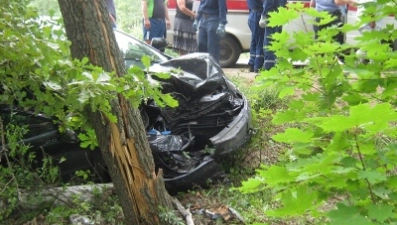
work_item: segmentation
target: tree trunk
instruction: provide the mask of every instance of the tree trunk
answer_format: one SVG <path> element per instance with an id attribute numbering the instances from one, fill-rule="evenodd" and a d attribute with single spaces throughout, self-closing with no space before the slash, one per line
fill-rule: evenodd
<path id="1" fill-rule="evenodd" d="M 88 117 L 95 130 L 100 148 L 122 206 L 125 218 L 126 224 L 136 225 L 141 224 L 159 224 L 158 210 L 160 206 L 172 208 L 171 200 L 164 186 L 164 182 L 161 174 L 156 174 L 152 154 L 147 139 L 143 123 L 138 109 L 132 108 L 130 103 L 119 94 L 114 100 L 110 102 L 113 114 L 117 117 L 117 123 L 112 122 L 103 114 L 99 111 L 94 112 L 87 110 Z M 71 47 L 72 57 L 80 59 L 87 56 L 91 63 L 102 67 L 107 71 L 115 71 L 117 76 L 121 76 L 125 73 L 124 63 L 115 40 L 114 33 L 109 21 L 109 15 L 103 0 L 58 0 L 63 17 L 68 38 L 72 43 Z"/>

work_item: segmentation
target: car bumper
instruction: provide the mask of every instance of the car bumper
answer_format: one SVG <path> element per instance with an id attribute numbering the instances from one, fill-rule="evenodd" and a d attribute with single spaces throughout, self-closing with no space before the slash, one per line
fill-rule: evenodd
<path id="1" fill-rule="evenodd" d="M 242 95 L 244 102 L 244 106 L 240 112 L 236 117 L 229 125 L 216 135 L 210 139 L 215 149 L 214 158 L 231 152 L 242 146 L 244 144 L 251 138 L 252 133 L 251 110 L 248 102 L 245 96 Z"/>
<path id="2" fill-rule="evenodd" d="M 210 180 L 211 181 L 218 180 L 224 177 L 224 173 L 221 167 L 211 158 L 203 162 L 198 166 L 194 168 L 191 172 L 178 176 L 171 178 L 164 178 L 165 186 L 167 190 L 170 194 L 175 194 L 180 191 L 185 191 L 192 188 L 195 185 L 202 187 L 208 186 Z"/>

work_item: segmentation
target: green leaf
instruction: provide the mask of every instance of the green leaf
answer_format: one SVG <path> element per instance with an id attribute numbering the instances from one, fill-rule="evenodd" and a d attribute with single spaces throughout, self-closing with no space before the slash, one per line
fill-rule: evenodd
<path id="1" fill-rule="evenodd" d="M 291 96 L 295 94 L 295 90 L 294 89 L 296 88 L 290 87 L 286 87 L 284 88 L 280 91 L 279 96 L 280 98 L 284 98 L 288 96 Z"/>
<path id="2" fill-rule="evenodd" d="M 346 149 L 351 147 L 350 143 L 349 142 L 349 136 L 347 132 L 339 132 L 334 134 L 328 146 L 327 145 L 327 150 L 334 151 L 345 151 Z"/>
<path id="3" fill-rule="evenodd" d="M 340 203 L 337 204 L 337 209 L 333 210 L 328 213 L 328 216 L 331 220 L 330 225 L 351 225 L 355 224 L 364 225 L 376 225 L 359 213 L 358 207 L 354 206 L 348 206 L 344 204 Z"/>
<path id="4" fill-rule="evenodd" d="M 246 181 L 243 181 L 241 187 L 237 188 L 240 192 L 245 193 L 253 193 L 261 190 L 265 188 L 265 184 L 264 179 L 259 177 L 254 177 L 256 178 L 250 178 Z"/>
<path id="5" fill-rule="evenodd" d="M 146 55 L 143 55 L 141 59 L 142 62 L 145 67 L 146 68 L 148 69 L 150 67 L 151 63 L 150 57 Z"/>
<path id="6" fill-rule="evenodd" d="M 156 73 L 153 75 L 158 77 L 159 78 L 164 79 L 168 79 L 172 76 L 168 73 L 162 73 L 164 72 L 160 73 Z"/>
<path id="7" fill-rule="evenodd" d="M 359 145 L 360 153 L 364 155 L 372 155 L 376 153 L 377 152 L 376 147 L 373 142 L 365 142 L 367 143 L 360 141 Z"/>
<path id="8" fill-rule="evenodd" d="M 161 97 L 162 100 L 165 104 L 166 102 L 166 105 L 173 108 L 178 106 L 179 104 L 179 102 L 173 98 L 171 94 L 163 94 Z"/>
<path id="9" fill-rule="evenodd" d="M 377 91 L 377 89 L 383 81 L 382 79 L 364 79 L 366 80 L 361 80 L 357 81 L 354 85 L 355 88 L 361 92 L 366 93 L 372 93 Z"/>
<path id="10" fill-rule="evenodd" d="M 318 54 L 335 53 L 339 47 L 337 44 L 330 42 L 318 42 L 310 46 L 308 46 L 308 49 L 313 52 L 317 52 Z M 331 34 L 323 34 L 323 36 L 327 36 Z M 321 32 L 323 33 L 326 32 L 325 30 Z M 325 69 L 325 67 L 324 67 L 320 69 Z"/>
<path id="11" fill-rule="evenodd" d="M 312 143 L 294 143 L 293 145 L 293 149 L 294 153 L 304 155 L 312 155 L 314 151 L 313 152 L 313 147 Z"/>
<path id="12" fill-rule="evenodd" d="M 295 10 L 288 9 L 284 7 L 279 7 L 278 10 L 278 12 L 270 12 L 269 15 L 270 17 L 268 25 L 271 27 L 282 26 L 286 24 L 290 21 L 298 18 L 300 14 Z"/>
<path id="13" fill-rule="evenodd" d="M 390 199 L 390 193 L 391 195 L 392 190 L 388 189 L 385 187 L 380 186 L 380 188 L 378 185 L 377 187 L 373 187 L 372 190 L 374 194 L 384 200 L 386 200 Z"/>
<path id="14" fill-rule="evenodd" d="M 266 183 L 267 184 L 271 186 L 279 185 L 293 181 L 295 178 L 295 174 L 291 173 L 283 166 L 271 166 L 271 167 L 264 169 L 258 169 L 257 172 L 259 176 L 265 179 Z"/>
<path id="15" fill-rule="evenodd" d="M 377 220 L 377 221 L 382 223 L 391 218 L 395 219 L 396 217 L 395 213 L 393 212 L 395 208 L 393 206 L 380 203 L 376 204 L 372 204 L 367 206 L 366 207 L 368 211 L 368 215 L 369 217 Z"/>
<path id="16" fill-rule="evenodd" d="M 376 184 L 387 180 L 387 178 L 385 174 L 375 171 L 359 171 L 358 174 L 358 178 L 361 179 L 366 179 L 371 184 Z"/>
<path id="17" fill-rule="evenodd" d="M 347 102 L 352 106 L 353 105 L 363 104 L 368 102 L 368 100 L 362 97 L 361 96 L 360 94 L 356 93 L 347 93 L 346 95 L 342 97 L 343 100 Z"/>
<path id="18" fill-rule="evenodd" d="M 265 211 L 268 216 L 294 216 L 304 214 L 307 210 L 311 209 L 317 205 L 316 200 L 318 198 L 318 194 L 304 186 L 300 186 L 297 188 L 292 190 L 288 190 L 282 193 L 281 199 L 282 207 L 278 209 Z"/>
<path id="19" fill-rule="evenodd" d="M 386 186 L 388 189 L 393 190 L 397 192 L 397 176 L 392 176 L 394 177 L 389 178 L 387 183 Z"/>
<path id="20" fill-rule="evenodd" d="M 386 103 L 383 103 L 372 106 L 369 104 L 362 104 L 350 107 L 350 116 L 337 115 L 329 117 L 324 117 L 310 118 L 305 120 L 320 127 L 325 130 L 323 131 L 330 132 L 340 132 L 348 130 L 352 128 L 359 127 L 365 128 L 369 130 L 374 132 L 381 131 L 387 128 L 390 121 L 397 120 L 397 113 L 392 109 L 390 104 Z"/>
<path id="21" fill-rule="evenodd" d="M 296 142 L 307 143 L 311 142 L 313 137 L 313 132 L 311 131 L 303 131 L 299 129 L 295 128 L 287 128 L 284 133 L 280 133 L 273 136 L 272 138 L 277 141 L 279 142 L 292 143 Z"/>
<path id="22" fill-rule="evenodd" d="M 294 121 L 300 121 L 306 119 L 305 112 L 299 111 L 287 111 L 285 112 L 278 112 L 274 117 L 272 120 L 273 123 L 277 125 L 278 124 L 286 123 Z"/>

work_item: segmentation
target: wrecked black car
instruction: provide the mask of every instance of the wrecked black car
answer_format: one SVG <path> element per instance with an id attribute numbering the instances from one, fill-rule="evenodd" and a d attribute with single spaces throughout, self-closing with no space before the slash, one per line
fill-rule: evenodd
<path id="1" fill-rule="evenodd" d="M 141 106 L 140 111 L 147 133 L 147 137 L 154 157 L 156 168 L 161 168 L 163 171 L 166 187 L 170 192 L 182 191 L 191 188 L 195 185 L 204 185 L 210 180 L 222 178 L 224 174 L 216 159 L 235 150 L 248 141 L 251 135 L 251 118 L 250 109 L 246 98 L 225 75 L 219 65 L 207 53 L 194 53 L 179 57 L 173 58 L 142 42 L 122 32 L 115 30 L 116 39 L 125 60 L 126 67 L 135 66 L 143 67 L 141 59 L 144 54 L 151 58 L 151 65 L 148 71 L 152 74 L 159 72 L 166 72 L 172 76 L 168 79 L 160 79 L 153 74 L 152 78 L 161 84 L 163 93 L 169 93 L 179 102 L 179 106 L 175 108 L 162 108 L 150 100 Z M 43 115 L 35 115 L 27 111 L 13 109 L 0 105 L 0 117 L 6 122 L 11 120 L 9 116 L 16 113 L 20 117 L 19 121 L 29 126 L 29 130 L 34 131 L 23 141 L 38 149 L 45 149 L 46 153 L 56 158 L 66 156 L 66 161 L 60 164 L 61 173 L 64 178 L 70 177 L 76 170 L 85 169 L 92 169 L 98 174 L 102 181 L 106 181 L 106 169 L 101 158 L 99 150 L 93 151 L 79 148 L 76 136 L 71 132 L 61 134 L 51 120 Z"/>
<path id="2" fill-rule="evenodd" d="M 126 67 L 134 65 L 142 67 L 141 60 L 143 54 L 136 54 L 142 52 L 152 58 L 152 64 L 148 71 L 153 73 L 164 72 L 171 74 L 171 78 L 162 80 L 154 76 L 152 77 L 161 83 L 163 93 L 170 93 L 179 103 L 178 108 L 160 108 L 153 102 L 149 102 L 141 107 L 142 118 L 147 131 L 147 135 L 153 154 L 156 166 L 163 169 L 166 186 L 168 190 L 180 190 L 191 188 L 193 184 L 203 185 L 210 179 L 216 179 L 221 177 L 223 172 L 215 161 L 222 155 L 234 151 L 249 140 L 251 130 L 250 109 L 246 98 L 225 75 L 219 65 L 207 53 L 193 53 L 178 57 L 172 58 L 133 38 L 119 31 L 115 31 L 116 39 L 124 56 Z"/>

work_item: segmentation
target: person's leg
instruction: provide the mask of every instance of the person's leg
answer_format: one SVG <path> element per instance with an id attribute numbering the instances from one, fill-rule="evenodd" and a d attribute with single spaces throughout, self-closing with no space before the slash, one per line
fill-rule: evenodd
<path id="1" fill-rule="evenodd" d="M 220 58 L 220 38 L 218 34 L 216 33 L 219 23 L 219 19 L 213 19 L 208 21 L 207 32 L 208 37 L 207 46 L 208 51 L 218 64 L 219 64 Z"/>
<path id="2" fill-rule="evenodd" d="M 260 13 L 257 13 L 256 21 L 255 25 L 254 34 L 256 46 L 255 47 L 255 55 L 254 68 L 254 72 L 258 72 L 263 68 L 264 60 L 264 45 L 263 47 L 264 41 L 264 37 L 265 29 L 260 27 L 258 24 L 260 19 Z"/>
<path id="3" fill-rule="evenodd" d="M 256 48 L 256 55 L 254 67 L 254 72 L 259 72 L 262 68 L 263 70 L 264 60 L 264 49 L 263 44 L 264 46 L 264 39 L 263 41 L 264 35 L 264 30 L 263 32 L 259 32 L 257 45 Z M 261 27 L 260 29 L 262 29 Z"/>
<path id="4" fill-rule="evenodd" d="M 154 38 L 164 38 L 164 32 L 166 32 L 166 27 L 165 20 L 157 19 L 150 19 L 151 24 L 149 36 L 149 43 L 147 42 L 150 46 L 151 44 L 151 40 Z M 164 49 L 158 49 L 162 52 L 164 52 L 166 50 Z"/>
<path id="5" fill-rule="evenodd" d="M 336 12 L 334 12 L 330 14 L 336 18 L 331 22 L 323 26 L 325 27 L 321 28 L 324 29 L 329 28 L 334 26 L 339 28 L 343 26 L 343 22 L 342 13 L 338 11 Z M 345 40 L 344 33 L 340 32 L 339 32 L 334 36 L 332 38 L 333 40 L 341 45 L 344 44 Z M 346 54 L 342 52 L 340 53 L 336 52 L 335 55 L 339 62 L 344 63 L 344 54 Z"/>
<path id="6" fill-rule="evenodd" d="M 143 39 L 146 43 L 150 45 L 150 28 L 149 30 L 145 28 L 143 19 L 142 21 L 143 35 Z"/>
<path id="7" fill-rule="evenodd" d="M 320 29 L 321 28 L 317 25 L 313 25 L 313 30 L 315 34 L 315 37 L 314 37 L 317 41 L 318 37 L 318 33 Z M 321 19 L 317 17 L 316 19 L 315 17 L 315 22 L 318 22 L 316 23 L 320 22 Z"/>
<path id="8" fill-rule="evenodd" d="M 166 26 L 165 21 L 166 20 L 156 19 L 151 18 L 150 21 L 151 25 L 150 32 L 149 38 L 150 36 L 150 40 L 155 37 L 164 37 L 164 34 L 166 30 Z"/>
<path id="9" fill-rule="evenodd" d="M 256 56 L 257 44 L 256 40 L 257 38 L 255 34 L 255 28 L 256 22 L 254 19 L 254 13 L 250 13 L 248 20 L 248 26 L 251 32 L 250 52 L 250 56 L 248 64 L 249 66 L 249 72 L 254 72 L 254 67 Z"/>
<path id="10" fill-rule="evenodd" d="M 201 19 L 199 27 L 198 40 L 198 52 L 208 52 L 207 49 L 207 43 L 208 39 L 207 34 L 207 20 L 203 18 L 204 19 Z"/>
<path id="11" fill-rule="evenodd" d="M 271 36 L 275 33 L 277 28 L 273 27 L 267 27 L 269 26 L 265 27 L 264 44 L 264 62 L 263 66 L 265 70 L 270 70 L 275 65 L 276 57 L 273 51 L 269 50 L 268 47 L 272 44 L 272 40 Z"/>
<path id="12" fill-rule="evenodd" d="M 344 22 L 342 17 L 342 13 L 339 11 L 332 13 L 331 15 L 335 17 L 335 20 L 334 20 L 330 23 L 326 25 L 327 28 L 333 26 L 339 27 L 339 28 L 343 26 Z M 338 42 L 340 44 L 344 44 L 344 34 L 341 32 L 340 32 L 333 37 L 334 41 Z"/>

